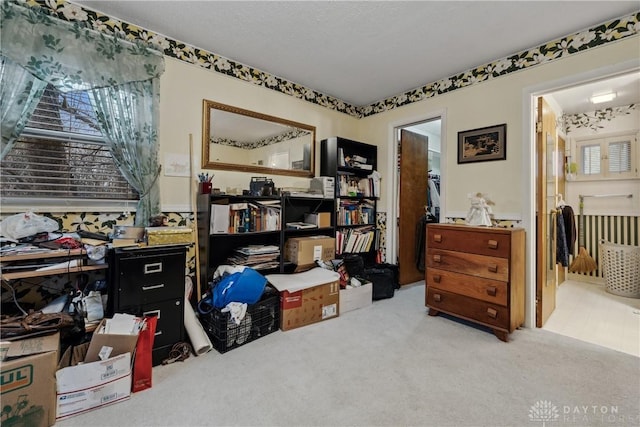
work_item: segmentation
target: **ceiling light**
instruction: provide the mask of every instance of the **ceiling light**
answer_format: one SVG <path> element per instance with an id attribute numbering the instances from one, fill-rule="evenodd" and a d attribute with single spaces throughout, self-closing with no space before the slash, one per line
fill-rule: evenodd
<path id="1" fill-rule="evenodd" d="M 605 93 L 607 94 L 595 95 L 590 98 L 590 101 L 594 104 L 602 103 L 611 101 L 611 100 L 615 99 L 616 95 L 616 93 Z"/>

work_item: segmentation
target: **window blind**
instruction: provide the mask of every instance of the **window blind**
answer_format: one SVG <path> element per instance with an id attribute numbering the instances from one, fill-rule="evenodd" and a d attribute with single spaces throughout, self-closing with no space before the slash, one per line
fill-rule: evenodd
<path id="1" fill-rule="evenodd" d="M 598 144 L 596 145 L 585 145 L 581 147 L 582 153 L 582 171 L 584 175 L 599 174 L 600 172 L 600 162 L 601 152 L 600 145 Z"/>
<path id="2" fill-rule="evenodd" d="M 86 92 L 62 93 L 50 86 L 46 90 L 30 120 L 11 150 L 2 162 L 0 177 L 3 197 L 99 199 L 137 200 L 139 195 L 126 181 L 116 166 L 97 124 L 97 119 Z"/>
<path id="3" fill-rule="evenodd" d="M 618 142 L 613 142 L 609 143 L 608 148 L 609 168 L 609 172 L 614 173 L 622 173 L 631 171 L 631 146 L 630 141 L 620 141 Z"/>

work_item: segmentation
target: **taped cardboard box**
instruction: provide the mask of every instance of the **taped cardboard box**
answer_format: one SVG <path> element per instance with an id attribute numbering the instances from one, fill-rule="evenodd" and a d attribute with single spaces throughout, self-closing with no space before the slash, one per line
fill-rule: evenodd
<path id="1" fill-rule="evenodd" d="M 30 337 L 8 342 L 2 342 L 3 354 L 3 359 L 0 363 L 0 393 L 2 397 L 2 405 L 5 410 L 9 408 L 2 421 L 2 425 L 19 425 L 39 427 L 45 427 L 52 426 L 56 420 L 56 395 L 55 376 L 59 345 L 59 333 L 42 336 Z"/>
<path id="2" fill-rule="evenodd" d="M 280 329 L 286 331 L 333 318 L 338 317 L 340 300 L 339 275 L 332 271 L 320 268 L 314 268 L 303 273 L 287 274 L 275 274 L 266 276 L 268 281 L 280 292 Z"/>
<path id="3" fill-rule="evenodd" d="M 300 267 L 309 266 L 313 266 L 316 260 L 332 260 L 335 256 L 335 238 L 321 235 L 290 238 L 286 241 L 285 248 L 285 259 Z"/>
<path id="4" fill-rule="evenodd" d="M 320 213 L 305 214 L 304 218 L 304 222 L 316 225 L 318 228 L 327 227 L 331 226 L 331 212 L 318 212 Z"/>
<path id="5" fill-rule="evenodd" d="M 86 356 L 83 362 L 92 362 L 126 353 L 134 353 L 136 348 L 139 331 L 132 331 L 129 333 L 116 333 L 108 332 L 107 325 L 112 319 L 103 319 L 96 329 L 93 335 L 89 346 L 86 352 Z M 121 313 L 115 313 L 114 318 L 120 317 Z M 122 317 L 127 317 L 136 318 L 128 315 L 122 315 Z"/>
<path id="6" fill-rule="evenodd" d="M 193 231 L 190 227 L 166 226 L 159 227 L 146 227 L 147 243 L 149 246 L 160 245 L 185 244 L 190 244 L 194 242 Z"/>

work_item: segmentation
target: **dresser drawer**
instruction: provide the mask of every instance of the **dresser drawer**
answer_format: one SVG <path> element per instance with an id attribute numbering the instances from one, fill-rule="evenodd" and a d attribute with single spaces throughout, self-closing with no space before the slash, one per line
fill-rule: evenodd
<path id="1" fill-rule="evenodd" d="M 119 272 L 120 276 L 119 285 L 119 297 L 121 306 L 133 304 L 143 304 L 184 297 L 185 258 L 184 252 L 159 255 L 140 256 L 120 259 Z"/>
<path id="2" fill-rule="evenodd" d="M 504 330 L 509 330 L 509 309 L 505 307 L 468 297 L 448 292 L 435 288 L 427 287 L 426 305 L 429 307 L 489 326 L 494 328 L 498 328 Z"/>
<path id="3" fill-rule="evenodd" d="M 432 249 L 441 249 L 455 251 L 459 251 L 495 257 L 508 258 L 510 254 L 511 235 L 504 234 L 497 230 L 486 229 L 486 231 L 471 227 L 467 230 L 463 226 L 451 227 L 436 226 L 427 225 L 427 248 Z"/>
<path id="4" fill-rule="evenodd" d="M 509 263 L 508 259 L 487 256 L 468 253 L 450 251 L 430 248 L 427 252 L 427 267 L 451 271 L 506 282 L 509 280 Z"/>
<path id="5" fill-rule="evenodd" d="M 462 274 L 445 270 L 435 269 L 428 269 L 426 275 L 426 286 L 435 288 L 466 296 L 507 307 L 508 297 L 508 286 L 505 282 Z"/>

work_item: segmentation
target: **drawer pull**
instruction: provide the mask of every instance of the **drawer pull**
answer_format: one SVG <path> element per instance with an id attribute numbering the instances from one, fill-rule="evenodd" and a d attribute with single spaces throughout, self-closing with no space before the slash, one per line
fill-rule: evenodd
<path id="1" fill-rule="evenodd" d="M 488 240 L 488 248 L 493 249 L 497 249 L 498 247 L 498 242 L 495 240 Z"/>
<path id="2" fill-rule="evenodd" d="M 434 293 L 434 301 L 439 302 L 441 302 L 442 298 L 441 295 L 436 293 L 435 295 Z"/>
<path id="3" fill-rule="evenodd" d="M 488 271 L 493 273 L 497 273 L 498 271 L 498 266 L 495 264 L 490 264 L 488 267 Z"/>
<path id="4" fill-rule="evenodd" d="M 441 276 L 439 275 L 434 275 L 433 277 L 433 281 L 436 283 L 440 283 L 441 281 Z"/>
<path id="5" fill-rule="evenodd" d="M 159 331 L 155 332 L 154 336 L 157 336 L 162 335 L 162 331 Z"/>
<path id="6" fill-rule="evenodd" d="M 488 308 L 487 310 L 487 314 L 490 318 L 495 319 L 497 318 L 497 310 L 496 310 L 492 308 Z"/>
<path id="7" fill-rule="evenodd" d="M 156 262 L 158 263 L 145 264 L 144 267 L 144 274 L 150 274 L 155 273 L 162 272 L 162 262 Z"/>
<path id="8" fill-rule="evenodd" d="M 142 290 L 145 291 L 157 289 L 163 288 L 166 285 L 162 284 L 157 284 L 159 285 L 144 286 L 143 285 Z"/>
<path id="9" fill-rule="evenodd" d="M 494 286 L 488 286 L 486 290 L 487 294 L 491 296 L 496 296 L 497 290 L 498 289 Z"/>
<path id="10" fill-rule="evenodd" d="M 442 235 L 440 234 L 434 234 L 434 241 L 440 243 L 442 242 Z"/>
<path id="11" fill-rule="evenodd" d="M 159 318 L 160 320 L 160 310 L 158 309 L 159 310 L 154 310 L 143 312 L 143 316 L 156 316 L 158 320 Z"/>
<path id="12" fill-rule="evenodd" d="M 441 255 L 434 255 L 433 257 L 433 261 L 439 263 L 441 262 Z"/>

